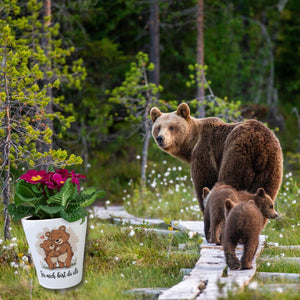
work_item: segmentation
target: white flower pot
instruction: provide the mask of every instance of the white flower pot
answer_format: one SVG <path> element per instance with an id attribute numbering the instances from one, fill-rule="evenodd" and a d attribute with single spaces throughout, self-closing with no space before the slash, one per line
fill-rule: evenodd
<path id="1" fill-rule="evenodd" d="M 76 285 L 81 282 L 83 274 L 83 266 L 85 242 L 87 223 L 87 217 L 81 225 L 82 220 L 70 223 L 61 218 L 40 220 L 30 220 L 29 216 L 22 219 L 22 223 L 38 277 L 40 285 L 49 289 L 65 289 Z"/>

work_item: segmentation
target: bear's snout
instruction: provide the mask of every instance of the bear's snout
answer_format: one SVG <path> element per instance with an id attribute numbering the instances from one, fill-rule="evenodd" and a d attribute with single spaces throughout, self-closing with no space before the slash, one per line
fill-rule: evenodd
<path id="1" fill-rule="evenodd" d="M 164 137 L 160 135 L 156 138 L 157 143 L 161 146 L 163 145 L 164 141 Z"/>
<path id="2" fill-rule="evenodd" d="M 57 244 L 62 244 L 63 240 L 61 239 L 56 239 L 55 242 Z"/>

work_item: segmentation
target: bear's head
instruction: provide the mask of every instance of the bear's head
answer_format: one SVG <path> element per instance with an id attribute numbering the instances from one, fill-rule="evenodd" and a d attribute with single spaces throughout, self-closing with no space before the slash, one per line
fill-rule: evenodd
<path id="1" fill-rule="evenodd" d="M 279 216 L 278 215 L 274 208 L 274 202 L 273 202 L 271 197 L 267 194 L 263 188 L 258 188 L 256 193 L 253 198 L 253 199 L 255 202 L 255 203 L 260 210 L 262 214 L 265 218 L 272 219 L 273 219 Z"/>
<path id="2" fill-rule="evenodd" d="M 54 242 L 50 240 L 44 240 L 42 244 L 40 244 L 40 247 L 44 249 L 47 252 L 54 250 L 56 246 Z"/>
<path id="3" fill-rule="evenodd" d="M 190 132 L 190 121 L 191 119 L 190 114 L 190 110 L 188 104 L 182 103 L 177 107 L 177 111 L 169 113 L 163 113 L 156 107 L 152 108 L 150 114 L 151 118 L 153 122 L 152 134 L 154 139 L 157 144 L 163 151 L 167 152 L 172 155 L 176 156 L 176 154 L 180 152 L 183 143 Z"/>
<path id="4" fill-rule="evenodd" d="M 68 240 L 70 235 L 66 231 L 65 232 L 66 228 L 65 226 L 60 226 L 58 230 L 53 230 L 50 232 L 46 232 L 46 234 L 45 234 L 48 238 L 50 240 L 54 242 L 55 242 L 56 245 L 60 245 L 64 243 Z"/>

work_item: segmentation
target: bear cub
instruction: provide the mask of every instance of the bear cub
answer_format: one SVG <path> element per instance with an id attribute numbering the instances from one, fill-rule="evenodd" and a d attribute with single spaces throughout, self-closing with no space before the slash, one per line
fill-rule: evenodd
<path id="1" fill-rule="evenodd" d="M 252 199 L 257 203 L 264 202 L 266 197 L 271 201 L 273 200 L 265 192 L 263 188 L 259 188 L 255 194 L 250 193 L 246 191 L 238 191 L 234 188 L 232 186 L 217 182 L 210 191 L 206 186 L 202 191 L 202 196 L 204 200 L 204 226 L 205 234 L 206 238 L 209 243 L 221 244 L 221 238 L 223 234 L 224 225 L 225 219 L 225 211 L 224 207 L 225 201 L 227 198 L 236 203 L 241 202 L 246 202 Z"/>
<path id="2" fill-rule="evenodd" d="M 274 208 L 272 199 L 266 195 L 264 190 L 261 187 L 257 192 L 265 199 L 262 201 L 258 201 L 252 200 L 245 202 L 236 203 L 229 199 L 226 199 L 225 204 L 225 222 L 223 246 L 227 265 L 228 265 L 231 270 L 244 269 L 252 269 L 252 261 L 255 255 L 259 241 L 259 235 L 264 226 L 265 222 L 264 218 L 273 219 L 278 216 Z M 235 253 L 235 250 L 238 242 L 244 244 L 244 252 L 240 262 Z"/>

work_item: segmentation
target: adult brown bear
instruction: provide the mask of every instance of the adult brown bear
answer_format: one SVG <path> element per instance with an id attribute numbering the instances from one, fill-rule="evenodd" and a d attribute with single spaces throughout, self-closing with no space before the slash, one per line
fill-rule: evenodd
<path id="1" fill-rule="evenodd" d="M 256 120 L 249 120 L 237 123 L 226 123 L 218 118 L 209 118 L 197 119 L 190 116 L 190 110 L 187 104 L 183 103 L 178 106 L 177 111 L 169 113 L 163 113 L 156 107 L 152 108 L 150 113 L 153 124 L 152 134 L 158 146 L 164 151 L 175 157 L 184 161 L 191 165 L 191 174 L 201 210 L 204 211 L 202 195 L 202 189 L 205 187 L 212 188 L 217 181 L 230 185 L 238 190 L 246 190 L 251 193 L 255 193 L 259 187 L 264 188 L 266 192 L 275 201 L 282 179 L 283 159 L 280 144 L 274 133 L 270 130 L 262 123 Z"/>

